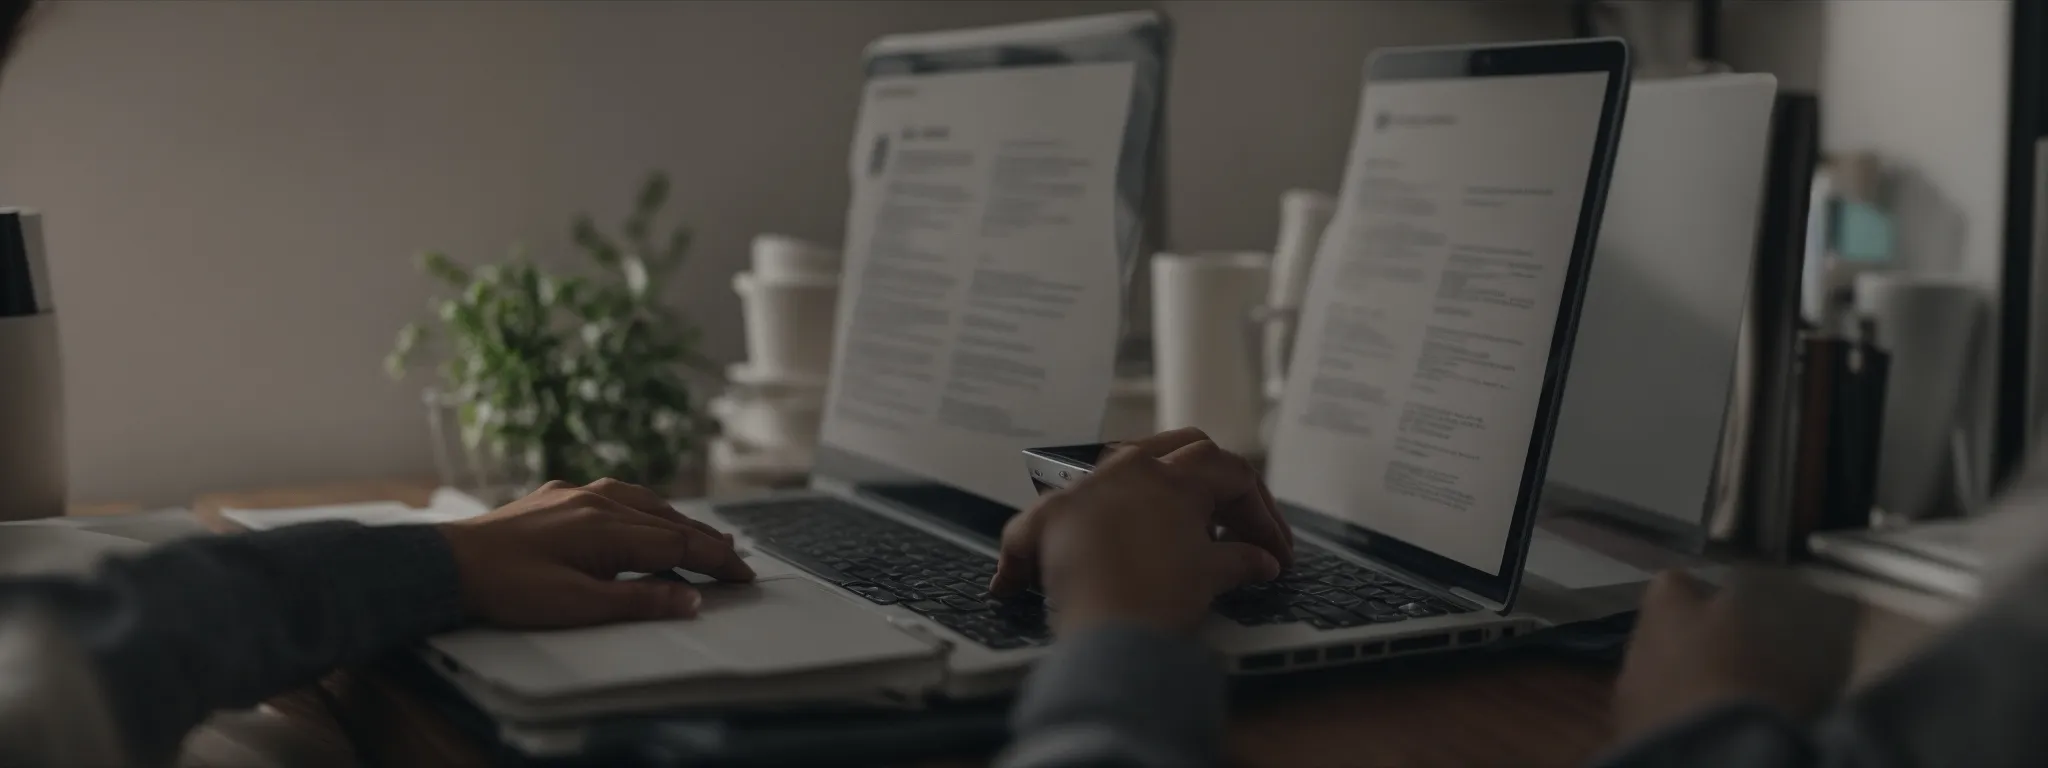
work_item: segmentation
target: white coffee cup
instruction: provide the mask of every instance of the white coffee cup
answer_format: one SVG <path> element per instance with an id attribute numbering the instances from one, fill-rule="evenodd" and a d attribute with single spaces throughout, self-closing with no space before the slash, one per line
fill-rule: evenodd
<path id="1" fill-rule="evenodd" d="M 779 378 L 824 379 L 830 369 L 839 280 L 837 276 L 807 276 L 766 279 L 750 273 L 738 273 L 734 280 L 735 291 L 742 297 L 746 343 L 750 364 L 765 375 Z"/>
<path id="2" fill-rule="evenodd" d="M 1265 405 L 1257 371 L 1256 336 L 1252 326 L 1253 310 L 1263 305 L 1268 287 L 1270 256 L 1254 252 L 1222 252 L 1182 255 L 1159 253 L 1152 260 L 1154 324 L 1153 330 L 1158 430 L 1198 426 L 1221 448 L 1249 455 L 1262 453 L 1260 427 Z"/>
<path id="3" fill-rule="evenodd" d="M 751 258 L 752 272 L 763 280 L 777 280 L 839 274 L 841 270 L 841 255 L 837 249 L 789 236 L 776 234 L 761 234 L 754 238 L 751 245 Z"/>

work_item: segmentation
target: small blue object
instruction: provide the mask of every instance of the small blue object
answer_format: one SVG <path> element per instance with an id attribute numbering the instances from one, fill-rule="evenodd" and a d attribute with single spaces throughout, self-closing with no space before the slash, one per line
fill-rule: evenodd
<path id="1" fill-rule="evenodd" d="M 1894 226 L 1890 216 L 1883 210 L 1867 202 L 1838 200 L 1834 206 L 1833 250 L 1842 260 L 1863 263 L 1884 263 L 1891 259 L 1895 241 Z"/>

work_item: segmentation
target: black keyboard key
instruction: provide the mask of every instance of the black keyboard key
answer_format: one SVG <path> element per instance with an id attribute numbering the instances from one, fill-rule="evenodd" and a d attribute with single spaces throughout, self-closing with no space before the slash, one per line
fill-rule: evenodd
<path id="1" fill-rule="evenodd" d="M 1391 623 L 1403 621 L 1410 617 L 1397 611 L 1392 612 L 1366 612 L 1363 616 L 1372 623 Z"/>
<path id="2" fill-rule="evenodd" d="M 1415 617 L 1423 617 L 1443 615 L 1444 611 L 1421 602 L 1412 602 L 1401 607 L 1402 613 Z"/>
<path id="3" fill-rule="evenodd" d="M 1342 608 L 1349 608 L 1362 604 L 1364 600 L 1350 593 L 1334 591 L 1320 596 L 1321 599 L 1335 606 Z"/>
<path id="4" fill-rule="evenodd" d="M 979 611 L 985 608 L 984 602 L 956 595 L 949 595 L 940 600 L 951 609 L 962 611 Z"/>
<path id="5" fill-rule="evenodd" d="M 862 597 L 878 605 L 892 605 L 898 603 L 899 599 L 894 595 L 877 588 L 870 587 L 865 590 L 853 590 Z"/>
<path id="6" fill-rule="evenodd" d="M 926 599 L 904 603 L 905 607 L 922 614 L 932 614 L 948 612 L 953 609 L 940 602 Z"/>
<path id="7" fill-rule="evenodd" d="M 1347 574 L 1339 574 L 1325 577 L 1322 582 L 1328 585 L 1344 589 L 1354 589 L 1365 585 L 1366 581 Z"/>
<path id="8" fill-rule="evenodd" d="M 1298 608 L 1309 612 L 1318 618 L 1335 625 L 1341 625 L 1351 620 L 1352 616 L 1350 612 L 1334 606 L 1326 605 L 1312 605 Z"/>

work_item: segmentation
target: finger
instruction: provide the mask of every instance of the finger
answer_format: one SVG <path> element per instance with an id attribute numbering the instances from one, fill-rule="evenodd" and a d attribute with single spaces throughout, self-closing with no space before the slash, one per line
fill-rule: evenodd
<path id="1" fill-rule="evenodd" d="M 1199 428 L 1191 427 L 1184 427 L 1158 433 L 1152 436 L 1122 443 L 1120 448 L 1131 448 L 1145 455 L 1157 458 L 1164 457 L 1182 448 L 1195 443 L 1210 440 L 1209 436 Z"/>
<path id="2" fill-rule="evenodd" d="M 1681 611 L 1695 609 L 1705 604 L 1708 598 L 1708 587 L 1683 569 L 1668 569 L 1658 573 L 1649 581 L 1642 599 L 1641 612 L 1653 614 L 1669 611 Z"/>
<path id="3" fill-rule="evenodd" d="M 988 586 L 989 593 L 999 597 L 1012 596 L 1030 587 L 1038 578 L 1038 548 L 1048 511 L 1065 492 L 1057 492 L 1040 498 L 1032 507 L 1013 517 L 1006 523 L 998 552 L 997 569 Z"/>
<path id="4" fill-rule="evenodd" d="M 693 531 L 715 538 L 726 538 L 721 532 L 676 514 L 659 514 L 634 507 L 584 487 L 571 487 L 566 493 L 558 494 L 548 503 L 559 508 L 574 509 L 589 509 L 598 512 L 605 520 L 662 527 L 682 531 Z"/>
<path id="5" fill-rule="evenodd" d="M 1204 551 L 1204 570 L 1210 579 L 1209 585 L 1213 593 L 1218 594 L 1244 585 L 1269 581 L 1277 578 L 1282 569 L 1280 562 L 1268 551 L 1255 545 L 1239 542 L 1215 542 Z"/>
<path id="6" fill-rule="evenodd" d="M 713 536 L 723 536 L 721 532 L 709 525 L 683 515 L 659 494 L 643 486 L 627 483 L 610 478 L 604 478 L 583 487 L 584 489 L 610 499 L 635 510 L 661 518 L 691 526 Z"/>
<path id="7" fill-rule="evenodd" d="M 1211 441 L 1201 440 L 1184 446 L 1165 457 L 1164 462 L 1178 470 L 1181 477 L 1202 489 L 1213 501 L 1218 521 L 1242 541 L 1266 549 L 1278 562 L 1287 563 L 1292 561 L 1292 546 L 1284 531 L 1285 525 L 1269 506 L 1256 471 L 1242 458 L 1223 450 Z"/>
<path id="8" fill-rule="evenodd" d="M 1268 508 L 1272 511 L 1275 522 L 1285 539 L 1290 557 L 1282 558 L 1283 566 L 1291 566 L 1292 562 L 1291 557 L 1295 544 L 1295 537 L 1282 509 L 1276 501 L 1261 473 L 1257 479 L 1258 489 Z"/>
<path id="9" fill-rule="evenodd" d="M 657 572 L 680 568 L 712 576 L 723 581 L 743 582 L 752 580 L 756 575 L 727 540 L 695 530 L 627 523 L 601 527 L 593 544 L 612 571 Z"/>
<path id="10" fill-rule="evenodd" d="M 702 593 L 686 583 L 655 579 L 642 579 L 629 581 L 593 580 L 581 596 L 579 613 L 587 612 L 576 625 L 610 622 L 662 620 L 691 618 L 697 615 L 702 603 Z"/>

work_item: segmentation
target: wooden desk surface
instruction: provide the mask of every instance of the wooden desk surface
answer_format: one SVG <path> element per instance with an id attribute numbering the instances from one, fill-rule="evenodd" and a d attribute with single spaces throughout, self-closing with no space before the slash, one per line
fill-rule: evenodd
<path id="1" fill-rule="evenodd" d="M 1432 657 L 1254 682 L 1244 686 L 1233 702 L 1228 741 L 1235 763 L 1250 766 L 1403 768 L 1433 766 L 1506 766 L 1536 768 L 1579 765 L 1606 745 L 1610 736 L 1609 697 L 1614 671 L 1525 653 Z M 483 757 L 434 711 L 388 683 L 344 671 L 322 681 L 329 698 L 308 690 L 282 696 L 270 705 L 320 733 L 319 740 L 345 751 L 350 743 L 336 724 L 338 715 L 373 744 L 360 744 L 352 751 L 386 764 L 477 765 Z M 218 514 L 222 508 L 284 508 L 388 499 L 424 506 L 432 489 L 420 483 L 372 483 L 203 495 L 194 501 L 193 510 L 219 531 L 234 527 Z M 974 764 L 981 759 L 969 758 L 945 765 Z M 330 710 L 327 700 L 337 702 L 344 712 Z"/>

